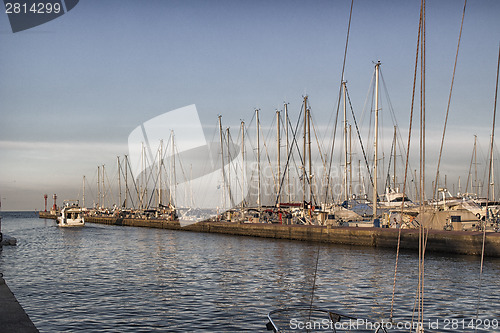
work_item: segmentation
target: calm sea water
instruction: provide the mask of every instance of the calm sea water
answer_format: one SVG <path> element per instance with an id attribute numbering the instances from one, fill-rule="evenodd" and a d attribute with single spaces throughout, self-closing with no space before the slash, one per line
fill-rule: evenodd
<path id="1" fill-rule="evenodd" d="M 141 228 L 88 224 L 82 228 L 58 228 L 52 220 L 39 219 L 34 213 L 3 213 L 2 231 L 17 238 L 18 246 L 4 247 L 0 255 L 0 270 L 12 291 L 41 332 L 239 332 L 243 331 L 266 332 L 267 313 L 276 308 L 310 302 L 316 258 L 319 252 L 319 266 L 314 302 L 318 306 L 376 320 L 389 318 L 394 273 L 395 251 L 360 247 L 347 247 L 303 242 Z M 425 331 L 444 332 L 474 332 L 468 325 L 475 318 L 478 301 L 479 270 L 480 264 L 478 257 L 427 254 L 426 258 L 425 299 Z M 485 260 L 479 312 L 479 327 L 484 332 L 500 331 L 493 323 L 500 318 L 500 260 L 490 258 Z M 394 320 L 402 325 L 410 321 L 417 287 L 418 254 L 404 251 L 400 256 Z M 438 327 L 428 330 L 429 321 Z"/>

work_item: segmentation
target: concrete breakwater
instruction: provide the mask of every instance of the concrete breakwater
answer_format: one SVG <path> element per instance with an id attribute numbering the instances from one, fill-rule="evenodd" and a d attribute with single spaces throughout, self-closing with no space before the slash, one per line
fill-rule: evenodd
<path id="1" fill-rule="evenodd" d="M 5 283 L 4 279 L 0 276 L 0 332 L 34 333 L 39 332 L 22 307 L 19 303 L 10 289 Z"/>
<path id="2" fill-rule="evenodd" d="M 58 215 L 58 213 L 53 211 L 51 212 L 39 211 L 39 218 L 56 219 Z"/>
<path id="3" fill-rule="evenodd" d="M 139 219 L 108 217 L 99 217 L 91 216 L 85 218 L 85 222 L 115 225 L 155 228 L 236 235 L 295 240 L 330 243 L 335 244 L 389 248 L 397 249 L 399 229 L 381 228 L 318 226 L 300 225 L 288 225 L 257 223 L 201 222 L 182 227 L 178 221 L 171 221 L 160 219 Z M 445 231 L 428 229 L 426 251 L 456 254 L 475 255 L 480 255 L 482 251 L 483 237 L 483 232 L 461 231 Z M 419 246 L 419 229 L 401 229 L 400 248 L 408 250 L 417 250 Z M 487 232 L 485 236 L 485 256 L 500 257 L 500 233 Z"/>

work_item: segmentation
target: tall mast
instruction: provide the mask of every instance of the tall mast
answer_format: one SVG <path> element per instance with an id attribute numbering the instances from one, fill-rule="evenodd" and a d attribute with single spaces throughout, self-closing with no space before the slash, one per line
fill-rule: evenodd
<path id="1" fill-rule="evenodd" d="M 379 107 L 378 103 L 379 75 L 379 68 L 380 64 L 380 60 L 375 66 L 375 128 L 374 151 L 374 172 L 373 170 L 374 176 L 374 180 L 372 200 L 373 212 L 373 219 L 377 219 L 377 200 L 378 196 L 377 191 L 377 175 L 378 153 L 378 141 L 377 143 L 378 137 L 378 115 Z"/>
<path id="2" fill-rule="evenodd" d="M 346 96 L 346 81 L 342 81 L 343 97 L 343 104 L 344 124 L 343 128 L 344 140 L 344 200 L 347 201 L 349 197 L 348 188 L 348 136 L 347 119 Z"/>
<path id="3" fill-rule="evenodd" d="M 479 196 L 479 188 L 477 176 L 477 135 L 474 135 L 474 167 L 475 175 L 474 182 L 476 190 L 476 195 Z"/>
<path id="4" fill-rule="evenodd" d="M 85 208 L 85 174 L 83 177 L 83 187 L 82 206 L 83 207 Z"/>
<path id="5" fill-rule="evenodd" d="M 97 169 L 97 201 L 97 205 L 99 209 L 100 207 L 101 194 L 100 185 L 100 166 L 98 166 Z"/>
<path id="6" fill-rule="evenodd" d="M 222 188 L 223 200 L 222 205 L 222 209 L 225 210 L 226 202 L 226 194 L 225 190 L 226 186 L 225 174 L 224 161 L 224 149 L 223 144 L 224 146 L 221 118 L 223 117 L 220 115 L 218 116 L 219 120 L 219 134 L 220 138 L 221 158 L 221 167 L 223 184 Z"/>
<path id="7" fill-rule="evenodd" d="M 174 132 L 172 129 L 171 134 L 172 156 L 172 176 L 173 188 L 172 199 L 175 204 L 172 205 L 176 206 L 177 192 L 176 176 L 175 163 L 175 147 L 174 136 Z"/>
<path id="8" fill-rule="evenodd" d="M 361 173 L 361 161 L 362 160 L 358 159 L 358 183 L 359 189 L 358 194 L 360 195 L 365 193 L 361 193 L 361 190 L 363 186 L 364 189 L 364 185 L 363 183 L 362 185 Z M 362 186 L 361 188 L 361 184 Z"/>
<path id="9" fill-rule="evenodd" d="M 286 170 L 287 174 L 287 184 L 288 202 L 291 202 L 290 179 L 290 174 L 289 169 L 290 171 L 289 162 L 289 142 L 288 131 L 289 133 L 288 124 L 288 114 L 287 103 L 284 103 L 284 110 L 285 126 L 286 138 L 287 166 Z"/>
<path id="10" fill-rule="evenodd" d="M 245 180 L 245 143 L 244 138 L 245 140 L 244 133 L 244 121 L 241 121 L 241 153 L 242 157 L 241 174 L 242 172 L 241 181 L 241 209 L 245 208 L 244 207 L 245 191 L 244 192 Z"/>
<path id="11" fill-rule="evenodd" d="M 169 193 L 169 205 L 172 206 L 173 206 L 173 186 L 172 173 L 173 171 L 171 166 L 170 168 L 168 177 Z M 173 137 L 173 131 L 171 131 L 170 137 L 171 135 L 170 141 L 172 145 L 173 140 L 172 135 Z M 174 156 L 172 156 L 170 162 L 172 167 L 172 161 L 173 157 Z"/>
<path id="12" fill-rule="evenodd" d="M 102 168 L 102 204 L 104 207 L 105 203 L 105 196 L 106 192 L 105 185 L 105 166 L 103 163 Z"/>
<path id="13" fill-rule="evenodd" d="M 128 188 L 128 155 L 125 155 L 125 194 L 124 207 L 126 210 L 127 206 L 127 200 L 128 196 L 127 195 L 129 191 Z"/>
<path id="14" fill-rule="evenodd" d="M 494 155 L 493 157 L 494 152 L 492 150 L 491 155 L 491 184 L 492 196 L 492 200 L 495 201 L 495 186 L 494 169 Z M 492 136 L 492 140 L 493 142 L 493 138 Z"/>
<path id="15" fill-rule="evenodd" d="M 121 157 L 117 156 L 118 178 L 118 190 L 119 196 L 118 207 L 121 207 L 122 201 L 121 181 L 120 170 L 120 158 Z"/>
<path id="16" fill-rule="evenodd" d="M 276 111 L 277 121 L 277 175 L 278 195 L 278 207 L 280 206 L 281 202 L 281 179 L 280 158 L 280 143 L 281 145 L 280 136 L 280 111 Z"/>
<path id="17" fill-rule="evenodd" d="M 461 179 L 459 175 L 458 180 L 458 191 L 461 195 Z"/>
<path id="18" fill-rule="evenodd" d="M 258 181 L 258 192 L 257 205 L 260 210 L 261 204 L 261 184 L 260 163 L 260 130 L 259 113 L 259 109 L 255 109 L 256 114 L 256 118 L 257 144 L 257 153 Z"/>
<path id="19" fill-rule="evenodd" d="M 303 163 L 302 167 L 303 171 L 302 181 L 303 187 L 303 207 L 305 210 L 306 192 L 306 142 L 307 122 L 307 96 L 305 96 L 304 99 L 304 119 L 303 140 Z"/>
<path id="20" fill-rule="evenodd" d="M 393 187 L 395 191 L 396 189 L 396 150 L 397 144 L 396 140 L 397 140 L 396 126 L 394 126 L 394 140 L 393 165 Z"/>
<path id="21" fill-rule="evenodd" d="M 141 142 L 141 167 L 142 171 L 141 178 L 140 195 L 138 192 L 139 209 L 143 209 L 143 205 L 144 187 L 144 181 L 145 171 L 144 152 L 144 144 L 145 143 Z"/>
<path id="22" fill-rule="evenodd" d="M 311 143 L 311 136 L 310 125 L 311 121 L 310 108 L 307 109 L 308 130 L 308 151 L 309 169 L 309 173 L 308 177 L 310 193 L 309 194 L 309 200 L 312 204 L 313 195 L 312 176 L 312 172 Z"/>
<path id="23" fill-rule="evenodd" d="M 158 186 L 158 209 L 159 209 L 162 203 L 162 175 L 163 155 L 163 140 L 160 140 L 160 145 L 158 155 L 159 153 L 158 166 L 158 181 L 159 179 Z"/>
<path id="24" fill-rule="evenodd" d="M 231 164 L 230 145 L 230 131 L 229 126 L 226 130 L 227 135 L 227 156 L 228 174 L 228 178 L 227 185 L 230 208 L 234 207 L 233 196 L 232 198 L 231 187 L 231 177 L 230 179 L 231 173 L 230 174 L 231 168 Z"/>
<path id="25" fill-rule="evenodd" d="M 352 127 L 353 126 L 349 125 L 349 190 L 348 192 L 350 196 L 352 193 Z"/>

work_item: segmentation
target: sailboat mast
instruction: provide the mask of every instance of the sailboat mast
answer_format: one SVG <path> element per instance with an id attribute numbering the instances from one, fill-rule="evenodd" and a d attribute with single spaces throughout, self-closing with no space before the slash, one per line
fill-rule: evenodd
<path id="1" fill-rule="evenodd" d="M 83 188 L 82 205 L 85 209 L 85 176 L 83 176 Z"/>
<path id="2" fill-rule="evenodd" d="M 358 194 L 360 195 L 365 193 L 361 193 L 361 189 L 364 188 L 364 184 L 362 184 L 361 171 L 361 161 L 362 160 L 358 159 L 358 190 L 359 188 Z"/>
<path id="3" fill-rule="evenodd" d="M 106 192 L 105 187 L 105 168 L 104 170 L 105 165 L 103 163 L 102 168 L 102 204 L 104 207 L 105 203 L 105 196 Z"/>
<path id="4" fill-rule="evenodd" d="M 258 180 L 258 190 L 257 205 L 260 211 L 261 203 L 261 183 L 260 162 L 260 130 L 259 113 L 259 109 L 255 109 L 256 115 L 256 120 L 257 150 L 257 165 L 258 171 L 257 169 L 258 176 L 257 174 Z"/>
<path id="5" fill-rule="evenodd" d="M 139 209 L 143 209 L 143 201 L 144 189 L 143 191 L 144 185 L 145 166 L 144 159 L 144 144 L 145 143 L 141 142 L 141 166 L 142 172 L 141 176 L 140 193 L 138 193 Z"/>
<path id="6" fill-rule="evenodd" d="M 352 193 L 352 127 L 353 126 L 349 125 L 349 190 L 348 192 L 350 196 Z"/>
<path id="7" fill-rule="evenodd" d="M 231 164 L 230 145 L 230 131 L 229 126 L 226 130 L 227 148 L 227 155 L 228 175 L 228 179 L 227 183 L 228 193 L 230 208 L 234 207 L 234 204 L 231 191 Z"/>
<path id="8" fill-rule="evenodd" d="M 281 171 L 280 164 L 281 166 L 280 159 L 280 154 L 281 156 L 280 149 L 281 142 L 280 139 L 280 111 L 276 110 L 277 124 L 277 175 L 278 195 L 278 207 L 280 207 L 281 201 Z"/>
<path id="9" fill-rule="evenodd" d="M 121 207 L 122 199 L 121 183 L 120 170 L 120 158 L 121 157 L 117 156 L 117 164 L 118 170 L 117 175 L 118 173 L 118 192 L 119 196 L 118 207 Z"/>
<path id="10" fill-rule="evenodd" d="M 343 128 L 344 140 L 344 200 L 347 201 L 349 197 L 348 188 L 348 137 L 347 118 L 346 95 L 346 81 L 342 81 L 343 97 L 343 108 L 344 124 Z"/>
<path id="11" fill-rule="evenodd" d="M 173 194 L 173 190 L 172 173 L 172 169 L 171 167 L 168 174 L 168 178 L 169 196 L 169 205 L 174 205 L 172 204 L 173 200 L 172 196 Z M 170 140 L 172 143 L 172 139 L 171 137 Z M 172 130 L 171 132 L 171 136 L 172 138 Z M 172 155 L 171 159 L 171 161 L 173 157 Z M 171 163 L 172 165 L 172 160 Z"/>
<path id="12" fill-rule="evenodd" d="M 310 108 L 307 109 L 308 130 L 308 152 L 309 172 L 308 179 L 310 192 L 309 195 L 309 200 L 312 205 L 313 196 L 312 175 L 312 166 L 311 145 L 311 134 L 310 127 L 311 121 Z"/>
<path id="13" fill-rule="evenodd" d="M 288 124 L 288 112 L 287 103 L 284 103 L 284 110 L 285 126 L 286 138 L 287 164 L 286 173 L 287 171 L 287 186 L 288 202 L 291 202 L 290 179 L 290 174 L 289 169 L 290 171 L 289 162 L 289 142 L 288 131 L 289 133 Z"/>
<path id="14" fill-rule="evenodd" d="M 224 145 L 221 119 L 221 115 L 218 116 L 219 120 L 219 130 L 220 138 L 221 158 L 221 168 L 223 185 L 222 187 L 223 199 L 222 206 L 223 210 L 225 210 L 226 200 L 226 194 L 225 190 L 226 184 L 225 179 L 224 156 L 223 152 L 224 150 L 223 145 Z"/>
<path id="15" fill-rule="evenodd" d="M 476 195 L 479 196 L 479 188 L 477 174 L 477 135 L 474 135 L 474 169 L 475 175 L 474 182 L 476 190 Z"/>
<path id="16" fill-rule="evenodd" d="M 103 163 L 102 168 L 102 204 L 104 207 L 105 203 L 105 197 L 106 193 L 105 186 L 105 166 Z"/>
<path id="17" fill-rule="evenodd" d="M 159 209 L 162 203 L 162 174 L 163 154 L 163 140 L 160 140 L 159 154 L 158 165 L 158 184 L 159 182 L 158 189 L 158 209 Z"/>
<path id="18" fill-rule="evenodd" d="M 303 175 L 302 179 L 303 185 L 303 207 L 305 210 L 306 192 L 306 179 L 307 175 L 306 166 L 306 153 L 307 123 L 307 94 L 304 98 L 304 120 L 303 141 L 303 166 L 302 164 L 303 171 Z"/>
<path id="19" fill-rule="evenodd" d="M 394 140 L 393 165 L 393 187 L 395 191 L 396 189 L 397 184 L 396 179 L 396 153 L 397 141 L 396 143 L 397 137 L 397 129 L 395 125 L 394 127 Z"/>
<path id="20" fill-rule="evenodd" d="M 124 208 L 127 208 L 127 200 L 128 196 L 127 195 L 129 191 L 128 188 L 128 155 L 125 155 L 125 193 Z"/>
<path id="21" fill-rule="evenodd" d="M 245 180 L 245 148 L 244 125 L 245 125 L 244 121 L 241 121 L 241 153 L 242 157 L 241 174 L 241 209 L 245 208 L 244 207 L 245 191 L 244 192 Z"/>
<path id="22" fill-rule="evenodd" d="M 172 177 L 171 181 L 173 184 L 173 188 L 172 199 L 174 203 L 173 204 L 171 200 L 171 204 L 175 206 L 175 204 L 177 197 L 177 193 L 176 189 L 177 189 L 176 179 L 175 160 L 175 145 L 174 136 L 174 132 L 172 129 L 171 134 L 171 142 L 172 148 L 171 146 L 172 152 Z"/>
<path id="23" fill-rule="evenodd" d="M 100 186 L 100 166 L 98 166 L 97 169 L 97 205 L 99 209 L 101 205 L 100 204 L 101 193 Z"/>
<path id="24" fill-rule="evenodd" d="M 372 200 L 373 210 L 373 218 L 376 219 L 377 215 L 377 200 L 378 196 L 377 191 L 377 176 L 378 154 L 378 120 L 379 122 L 378 115 L 379 107 L 378 103 L 379 103 L 378 99 L 379 79 L 379 70 L 380 62 L 379 60 L 375 66 L 375 124 L 374 155 L 374 180 Z"/>

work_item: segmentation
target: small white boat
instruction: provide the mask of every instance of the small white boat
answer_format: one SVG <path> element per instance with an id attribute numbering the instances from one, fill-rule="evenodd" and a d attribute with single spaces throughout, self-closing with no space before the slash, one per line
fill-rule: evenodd
<path id="1" fill-rule="evenodd" d="M 61 211 L 61 215 L 57 219 L 57 225 L 61 227 L 71 227 L 84 226 L 84 222 L 83 211 L 82 207 L 79 206 L 78 201 L 69 202 L 65 202 L 64 208 Z"/>

